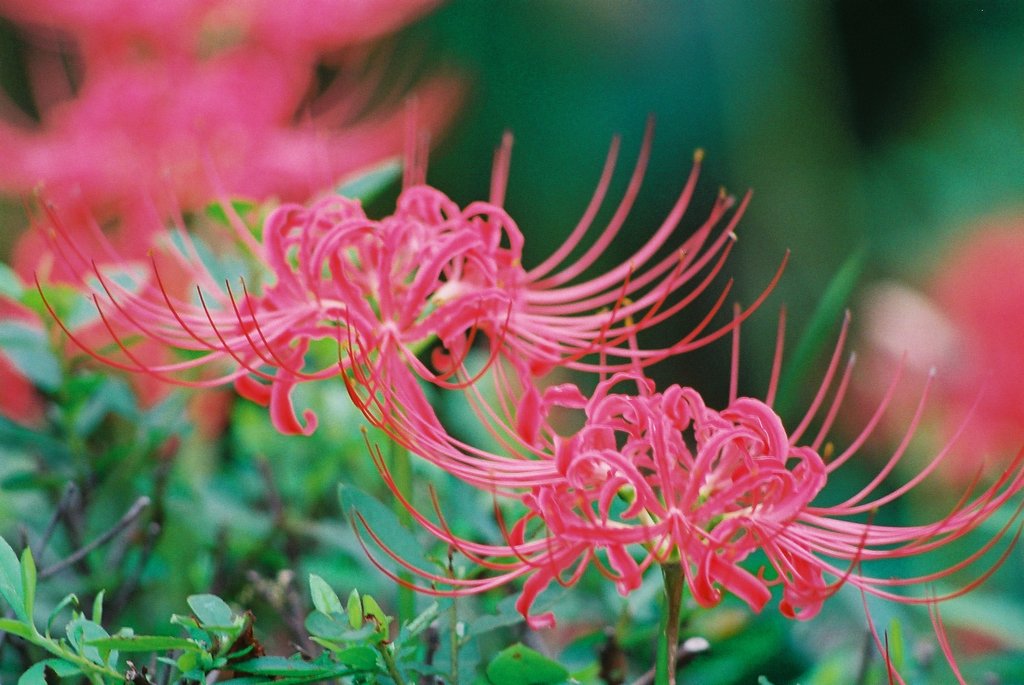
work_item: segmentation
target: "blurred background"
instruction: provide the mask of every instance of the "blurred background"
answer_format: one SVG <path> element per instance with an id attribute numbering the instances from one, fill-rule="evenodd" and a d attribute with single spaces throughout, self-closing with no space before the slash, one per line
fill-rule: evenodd
<path id="1" fill-rule="evenodd" d="M 467 103 L 432 161 L 431 179 L 461 202 L 486 193 L 491 150 L 507 128 L 517 136 L 508 201 L 534 255 L 548 254 L 579 216 L 595 184 L 610 136 L 621 133 L 625 142 L 619 178 L 621 188 L 648 115 L 657 120 L 653 160 L 627 235 L 637 243 L 659 223 L 684 182 L 696 147 L 707 151 L 700 196 L 685 221 L 699 223 L 720 185 L 740 196 L 749 189 L 754 193 L 728 273 L 737 278 L 738 297 L 749 302 L 767 282 L 786 249 L 793 254 L 771 304 L 787 303 L 797 327 L 804 323 L 826 287 L 853 252 L 866 250 L 860 284 L 891 277 L 913 284 L 923 282 L 949 242 L 986 217 L 1021 212 L 1024 197 L 1024 8 L 1013 2 L 694 2 L 591 2 L 584 11 L 577 2 L 453 3 L 441 9 L 411 33 L 423 36 L 421 49 L 466 73 L 470 89 Z M 773 317 L 761 317 L 746 350 L 772 338 Z M 1009 301 L 1024 294 L 1006 292 Z"/>
<path id="2" fill-rule="evenodd" d="M 854 346 L 864 352 L 867 383 L 859 397 L 876 399 L 893 360 L 920 339 L 909 368 L 925 373 L 934 362 L 956 382 L 937 390 L 940 412 L 921 430 L 926 448 L 942 444 L 964 413 L 964 400 L 995 373 L 1008 379 L 988 416 L 999 425 L 967 446 L 998 465 L 1024 443 L 1024 371 L 1024 245 L 1013 237 L 1024 232 L 1024 3 L 1008 1 L 852 0 L 779 2 L 642 0 L 452 0 L 377 42 L 357 45 L 389 91 L 441 75 L 463 83 L 443 104 L 425 95 L 440 132 L 430 156 L 428 181 L 462 204 L 487 197 L 493 153 L 506 130 L 516 136 L 506 206 L 527 237 L 527 266 L 552 252 L 575 226 L 597 183 L 611 137 L 621 135 L 624 147 L 603 217 L 609 218 L 629 176 L 649 116 L 656 122 L 651 164 L 638 200 L 607 264 L 636 248 L 656 229 L 678 196 L 699 148 L 706 152 L 699 190 L 682 224 L 694 228 L 704 220 L 720 187 L 738 196 L 754 192 L 725 272 L 735 279 L 734 299 L 750 303 L 768 284 L 787 251 L 792 252 L 784 276 L 761 313 L 744 327 L 743 382 L 752 395 L 764 392 L 774 348 L 776 313 L 784 303 L 789 312 L 789 342 L 807 339 L 791 395 L 815 390 L 812 369 L 831 347 L 844 308 L 853 309 Z M 276 539 L 271 520 L 244 517 L 265 503 L 265 482 L 250 468 L 252 455 L 276 450 L 289 454 L 289 467 L 267 462 L 286 498 L 317 490 L 288 515 L 307 524 L 294 534 L 311 544 L 300 563 L 340 584 L 368 571 L 344 525 L 316 522 L 331 513 L 337 479 L 372 479 L 372 468 L 322 459 L 325 444 L 359 446 L 361 437 L 344 432 L 352 412 L 326 393 L 319 401 L 339 418 L 307 443 L 273 435 L 254 406 L 236 403 L 227 433 L 217 447 L 193 447 L 180 491 L 207 498 L 201 512 L 187 512 L 186 496 L 168 510 L 206 520 L 192 531 L 187 518 L 161 540 L 165 550 L 202 547 L 183 576 L 173 578 L 173 552 L 141 581 L 172 588 L 154 602 L 155 616 L 187 592 L 210 587 L 238 589 L 224 578 L 253 566 L 266 573 L 294 561 L 294 539 Z M 815 632 L 848 619 L 831 616 L 790 632 L 774 617 L 756 619 L 757 640 L 735 613 L 697 627 L 741 640 L 733 648 L 748 656 L 741 666 L 711 660 L 701 682 L 743 682 L 772 667 L 781 683 L 811 671 L 830 643 Z M 57 500 L 66 474 L 82 477 L 87 467 L 71 458 L 40 470 L 40 460 L 61 436 L 48 429 L 33 436 L 7 431 L 0 512 L 3 533 L 45 516 L 25 513 Z M 970 609 L 949 609 L 950 621 L 970 635 L 969 650 L 1000 653 L 976 672 L 999 670 L 1024 648 L 1018 552 Z M 18 10 L 0 23 L 0 82 L 9 99 L 1 113 L 28 131 L 42 118 L 26 55 L 53 43 L 28 28 Z M 727 393 L 728 345 L 717 345 L 654 370 L 658 379 L 695 385 L 719 402 Z M 1011 236 L 962 278 L 977 291 L 968 302 L 955 300 L 968 286 L 935 283 L 975 243 L 978 228 L 992 225 Z M 9 190 L 0 231 L 0 259 L 9 263 L 26 222 L 21 200 L 33 185 L 0 172 L 0 182 Z M 175 430 L 160 423 L 182 407 L 170 403 L 151 423 L 154 446 Z M 138 407 L 128 401 L 101 408 L 141 422 Z M 399 190 L 394 187 L 369 208 L 385 215 Z M 312 66 L 325 83 L 340 63 L 333 59 Z M 594 639 L 568 651 L 570 661 L 594 652 Z M 669 341 L 687 329 L 682 321 L 656 333 Z M 1004 682 L 1020 682 L 1020 667 L 1006 666 Z M 848 615 L 861 611 L 856 593 L 845 598 Z M 117 504 L 100 508 L 99 520 L 116 518 Z M 962 492 L 932 489 L 951 505 Z M 953 310 L 978 314 L 968 325 Z M 773 666 L 779 649 L 794 650 Z M 981 467 L 969 460 L 967 478 Z M 785 413 L 799 416 L 795 399 Z"/>

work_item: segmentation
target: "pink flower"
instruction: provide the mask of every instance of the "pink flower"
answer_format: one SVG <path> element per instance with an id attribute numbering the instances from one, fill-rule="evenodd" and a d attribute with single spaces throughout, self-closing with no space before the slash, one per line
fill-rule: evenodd
<path id="1" fill-rule="evenodd" d="M 229 44 L 254 42 L 285 52 L 302 51 L 317 54 L 345 45 L 374 39 L 398 29 L 439 4 L 439 0 L 297 0 L 284 4 L 267 0 L 179 0 L 173 3 L 137 3 L 120 0 L 95 0 L 86 4 L 70 0 L 3 0 L 0 9 L 20 21 L 57 28 L 80 39 L 86 53 L 108 54 L 116 48 L 121 50 L 150 51 L 155 49 L 194 50 L 217 38 Z"/>
<path id="2" fill-rule="evenodd" d="M 817 614 L 825 600 L 847 583 L 869 594 L 904 603 L 929 603 L 960 595 L 986 579 L 990 570 L 941 598 L 902 595 L 899 590 L 949 577 L 977 561 L 1005 534 L 1011 523 L 973 554 L 956 563 L 940 562 L 933 571 L 907 577 L 870 574 L 873 562 L 929 555 L 978 528 L 1024 486 L 1023 452 L 1001 478 L 971 500 L 967 495 L 945 514 L 922 525 L 874 524 L 875 514 L 910 492 L 934 471 L 949 452 L 943 448 L 929 465 L 893 491 L 882 484 L 904 456 L 920 418 L 921 403 L 898 447 L 878 474 L 857 493 L 837 503 L 822 503 L 824 488 L 832 474 L 853 458 L 881 419 L 896 385 L 895 381 L 863 430 L 837 455 L 823 445 L 844 401 L 853 363 L 840 372 L 845 327 L 821 386 L 802 420 L 788 431 L 772 408 L 778 363 L 765 401 L 736 395 L 734 362 L 731 400 L 724 410 L 709 409 L 695 389 L 674 385 L 658 393 L 651 382 L 638 374 L 619 374 L 602 381 L 589 399 L 573 386 L 557 386 L 540 393 L 528 388 L 517 397 L 507 386 L 499 387 L 499 407 L 517 406 L 514 426 L 500 410 L 488 410 L 477 397 L 477 411 L 507 452 L 493 453 L 460 442 L 404 402 L 398 389 L 391 396 L 395 405 L 383 427 L 407 443 L 416 453 L 467 482 L 493 492 L 505 539 L 502 544 L 485 544 L 457 537 L 439 511 L 431 518 L 415 509 L 377 459 L 390 487 L 422 527 L 491 574 L 456 578 L 415 567 L 383 547 L 395 562 L 429 582 L 426 593 L 459 595 L 484 591 L 520 578 L 525 582 L 517 607 L 534 628 L 554 624 L 554 614 L 531 615 L 536 597 L 553 582 L 572 586 L 589 566 L 594 566 L 625 595 L 637 588 L 650 565 L 679 564 L 692 597 L 703 607 L 715 606 L 729 592 L 758 612 L 769 602 L 774 587 L 781 587 L 780 611 L 801 621 Z M 554 410 L 582 410 L 583 427 L 565 437 L 557 433 L 547 418 Z M 505 526 L 504 504 L 516 512 L 513 524 Z M 621 386 L 634 384 L 639 392 L 629 395 Z M 754 552 L 760 552 L 767 563 L 755 561 Z"/>
<path id="3" fill-rule="evenodd" d="M 41 121 L 15 116 L 16 107 L 6 107 L 0 134 L 6 162 L 0 170 L 0 188 L 21 193 L 39 190 L 66 210 L 77 204 L 105 223 L 132 214 L 155 199 L 163 212 L 200 207 L 221 195 L 304 200 L 351 173 L 402 150 L 404 109 L 386 105 L 368 109 L 370 99 L 383 100 L 380 77 L 366 67 L 366 49 L 357 43 L 396 29 L 436 3 L 431 0 L 392 2 L 327 2 L 320 0 L 286 3 L 198 0 L 149 6 L 108 0 L 93 3 L 5 0 L 0 9 L 32 23 L 54 46 L 29 55 L 30 76 Z M 437 129 L 455 108 L 458 90 L 450 79 L 438 77 L 418 90 L 418 116 L 423 126 Z M 319 92 L 314 82 L 316 65 L 324 58 L 337 68 L 337 78 Z M 128 222 L 123 230 L 150 230 L 131 237 L 143 251 L 160 226 L 153 222 L 139 226 Z M 26 277 L 40 265 L 24 259 L 32 250 L 20 250 L 18 269 Z M 65 59 L 72 60 L 71 78 Z M 77 233 L 77 223 L 66 228 Z"/>
<path id="4" fill-rule="evenodd" d="M 945 476 L 964 483 L 976 476 L 984 460 L 1001 468 L 1022 446 L 1021 428 L 1024 424 L 1024 311 L 1024 305 L 1005 294 L 1024 291 L 1024 218 L 991 219 L 973 228 L 964 238 L 947 250 L 920 293 L 897 283 L 876 286 L 867 304 L 866 336 L 869 347 L 867 362 L 874 375 L 885 375 L 906 354 L 909 369 L 922 377 L 937 368 L 933 403 L 925 420 L 939 441 L 947 440 L 964 415 L 977 405 L 960 445 L 942 469 Z M 889 430 L 896 430 L 900 420 L 912 410 L 912 403 L 902 397 L 903 412 L 894 412 Z M 860 390 L 868 396 L 876 391 L 869 375 Z"/>
<path id="5" fill-rule="evenodd" d="M 343 177 L 401 151 L 406 111 L 383 91 L 380 69 L 368 68 L 368 41 L 397 29 L 438 3 L 434 0 L 304 0 L 286 3 L 240 0 L 186 0 L 168 3 L 138 3 L 110 0 L 91 2 L 2 0 L 0 12 L 29 25 L 28 75 L 39 120 L 27 117 L 11 103 L 0 103 L 0 141 L 6 156 L 0 172 L 0 188 L 11 193 L 41 192 L 60 208 L 62 229 L 81 251 L 101 265 L 144 258 L 163 231 L 164 215 L 199 208 L 224 195 L 303 200 Z M 12 263 L 25 280 L 37 274 L 50 281 L 77 283 L 83 276 L 82 265 L 59 256 L 43 231 L 31 229 L 16 241 Z M 439 128 L 458 104 L 458 89 L 451 78 L 437 77 L 416 90 L 418 119 L 424 127 Z M 154 366 L 170 364 L 167 347 L 151 341 L 143 356 Z M 321 88 L 314 80 L 320 64 L 337 71 L 332 83 Z M 161 273 L 163 286 L 178 291 L 173 269 Z M 153 397 L 152 383 L 141 394 Z M 104 227 L 95 232 L 93 219 Z"/>
<path id="6" fill-rule="evenodd" d="M 371 221 L 356 201 L 332 195 L 305 207 L 293 203 L 278 208 L 265 222 L 261 243 L 247 239 L 269 285 L 260 292 L 214 281 L 193 249 L 176 254 L 200 289 L 201 299 L 174 297 L 159 280 L 127 290 L 102 277 L 98 301 L 108 320 L 167 346 L 202 353 L 176 365 L 145 366 L 133 360 L 114 362 L 167 380 L 208 386 L 233 380 L 244 395 L 270 404 L 276 427 L 285 432 L 310 432 L 311 413 L 305 426 L 294 416 L 290 396 L 294 384 L 338 374 L 339 364 L 308 368 L 305 359 L 309 344 L 327 340 L 347 350 L 342 367 L 358 367 L 363 392 L 373 396 L 375 382 L 415 387 L 415 376 L 443 386 L 468 386 L 475 377 L 462 365 L 474 340 L 487 339 L 493 359 L 505 357 L 526 377 L 541 374 L 556 366 L 606 373 L 646 364 L 698 347 L 727 333 L 737 322 L 712 324 L 730 287 L 727 283 L 698 326 L 664 349 L 640 349 L 634 344 L 637 333 L 674 315 L 710 288 L 733 244 L 742 206 L 720 227 L 733 200 L 720 196 L 705 223 L 665 258 L 654 257 L 673 237 L 697 183 L 699 158 L 671 214 L 641 249 L 605 274 L 581 278 L 621 228 L 640 184 L 650 144 L 649 133 L 625 196 L 610 222 L 579 259 L 562 264 L 588 231 L 606 191 L 619 145 L 614 144 L 590 207 L 566 243 L 539 267 L 525 270 L 521 262 L 524 235 L 500 204 L 507 172 L 510 138 L 499 152 L 491 201 L 459 207 L 438 190 L 416 183 L 424 174 L 422 164 L 413 162 L 407 172 L 407 185 L 392 216 Z M 91 270 L 89 259 L 67 240 L 69 259 L 80 270 Z M 217 376 L 200 380 L 181 375 L 209 365 L 222 369 Z M 420 361 L 419 354 L 436 343 L 431 365 Z"/>
<path id="7" fill-rule="evenodd" d="M 225 193 L 235 196 L 302 200 L 330 185 L 339 178 L 401 151 L 404 115 L 401 109 L 379 110 L 361 121 L 353 115 L 380 86 L 376 81 L 355 82 L 343 77 L 311 107 L 303 103 L 314 67 L 313 60 L 290 61 L 256 46 L 245 51 L 233 51 L 204 60 L 175 54 L 159 61 L 115 62 L 90 70 L 76 97 L 44 112 L 42 125 L 27 130 L 9 125 L 0 126 L 7 161 L 0 173 L 0 186 L 23 193 L 42 185 L 47 198 L 60 204 L 81 203 L 104 219 L 127 211 L 141 199 L 173 198 L 166 208 L 196 208 Z M 450 114 L 454 99 L 451 82 L 436 81 L 420 91 L 419 115 L 425 125 L 435 127 Z"/>

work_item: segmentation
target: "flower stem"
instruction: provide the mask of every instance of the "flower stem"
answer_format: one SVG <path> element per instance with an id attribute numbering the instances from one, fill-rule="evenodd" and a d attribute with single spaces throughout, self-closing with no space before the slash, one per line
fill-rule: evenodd
<path id="1" fill-rule="evenodd" d="M 397 488 L 407 496 L 411 496 L 412 490 L 412 466 L 409 452 L 403 447 L 392 441 L 391 446 L 391 474 Z M 399 583 L 398 594 L 398 615 L 399 623 L 410 621 L 416 616 L 416 600 L 414 590 L 406 585 Z M 413 528 L 413 520 L 411 514 L 396 498 L 394 502 L 394 510 L 400 524 L 410 532 Z M 401 572 L 400 577 L 411 582 L 412 578 L 408 572 Z"/>
<path id="2" fill-rule="evenodd" d="M 681 564 L 677 561 L 661 565 L 666 602 L 657 649 L 655 680 L 655 685 L 676 685 L 677 650 L 684 578 Z"/>

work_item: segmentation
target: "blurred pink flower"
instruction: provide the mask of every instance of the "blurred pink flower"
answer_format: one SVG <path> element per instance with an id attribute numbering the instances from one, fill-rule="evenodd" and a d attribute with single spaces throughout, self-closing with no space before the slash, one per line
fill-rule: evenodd
<path id="1" fill-rule="evenodd" d="M 435 3 L 418 0 L 399 2 L 352 2 L 252 3 L 232 1 L 171 3 L 172 7 L 141 5 L 137 3 L 5 2 L 0 9 L 66 32 L 77 49 L 83 81 L 60 92 L 59 83 L 68 81 L 61 60 L 45 55 L 31 62 L 42 121 L 3 122 L 0 133 L 7 160 L 0 172 L 0 187 L 21 193 L 42 186 L 47 197 L 62 204 L 81 202 L 104 219 L 128 211 L 138 199 L 168 198 L 172 209 L 198 207 L 223 194 L 303 200 L 349 173 L 401 151 L 403 129 L 401 108 L 375 109 L 367 116 L 357 116 L 381 90 L 379 78 L 366 69 L 360 48 L 334 58 L 340 74 L 322 93 L 315 94 L 315 67 L 324 54 L 394 29 Z M 451 113 L 455 101 L 453 83 L 440 78 L 420 89 L 418 114 L 424 127 L 435 128 Z M 311 4 L 330 13 L 306 12 Z"/>
<path id="2" fill-rule="evenodd" d="M 875 515 L 920 485 L 948 454 L 946 449 L 906 482 L 892 490 L 884 481 L 903 458 L 916 429 L 926 397 L 888 461 L 863 489 L 837 503 L 820 503 L 828 478 L 856 455 L 887 409 L 896 380 L 860 433 L 837 455 L 825 442 L 845 399 L 853 364 L 841 368 L 845 326 L 820 388 L 799 425 L 788 431 L 771 407 L 777 382 L 778 362 L 765 401 L 736 395 L 735 349 L 729 406 L 720 411 L 708 408 L 696 390 L 674 385 L 659 393 L 643 375 L 623 373 L 602 381 L 588 399 L 574 385 L 517 393 L 499 379 L 497 409 L 490 409 L 479 395 L 473 406 L 503 450 L 499 453 L 466 445 L 426 419 L 395 390 L 386 430 L 406 436 L 414 452 L 467 482 L 494 493 L 496 513 L 505 536 L 503 544 L 488 544 L 462 538 L 453 531 L 435 500 L 436 516 L 427 516 L 411 505 L 411 493 L 399 491 L 378 454 L 376 459 L 391 489 L 420 525 L 490 575 L 451 576 L 416 567 L 390 551 L 371 529 L 367 532 L 397 564 L 427 580 L 426 594 L 455 595 L 482 592 L 517 579 L 526 580 L 517 607 L 534 628 L 553 625 L 554 614 L 531 615 L 536 597 L 553 582 L 571 586 L 593 565 L 624 595 L 637 588 L 650 565 L 679 564 L 692 597 L 702 606 L 713 607 L 729 592 L 758 612 L 770 601 L 773 587 L 782 586 L 780 609 L 787 617 L 804 620 L 817 614 L 825 600 L 847 583 L 869 594 L 904 603 L 931 603 L 958 596 L 988 578 L 990 570 L 941 597 L 913 597 L 899 591 L 952 576 L 981 559 L 1007 533 L 1012 521 L 977 550 L 954 564 L 938 558 L 935 571 L 904 577 L 870 574 L 873 562 L 929 555 L 979 528 L 1024 486 L 1024 452 L 998 480 L 971 500 L 967 495 L 944 514 L 922 525 L 884 525 L 873 523 Z M 565 436 L 556 432 L 546 417 L 555 408 L 582 410 L 583 427 Z M 516 513 L 513 525 L 505 526 L 503 503 Z M 634 383 L 639 392 L 629 395 L 619 388 Z"/>
<path id="3" fill-rule="evenodd" d="M 376 222 L 367 218 L 358 202 L 332 194 L 306 207 L 290 203 L 279 208 L 265 221 L 261 243 L 247 239 L 268 284 L 259 292 L 215 281 L 193 248 L 175 253 L 200 291 L 200 300 L 168 292 L 159 273 L 155 281 L 126 289 L 100 274 L 102 310 L 117 330 L 132 330 L 169 347 L 200 352 L 188 361 L 165 365 L 141 365 L 126 348 L 119 364 L 173 382 L 211 386 L 230 381 L 247 397 L 270 405 L 275 425 L 284 432 L 310 432 L 313 428 L 311 413 L 303 426 L 291 407 L 291 391 L 297 383 L 338 374 L 338 361 L 307 369 L 306 354 L 312 341 L 329 340 L 348 351 L 340 366 L 358 367 L 357 393 L 373 396 L 375 383 L 413 385 L 416 377 L 444 386 L 469 386 L 475 377 L 463 364 L 475 339 L 485 339 L 491 347 L 491 360 L 504 357 L 526 376 L 540 375 L 557 366 L 605 373 L 644 365 L 696 348 L 727 333 L 735 323 L 712 324 L 732 283 L 727 283 L 695 328 L 664 349 L 640 349 L 634 344 L 637 333 L 670 317 L 709 290 L 733 244 L 742 205 L 724 225 L 719 225 L 733 204 L 729 196 L 719 196 L 706 222 L 665 257 L 654 258 L 674 235 L 696 187 L 699 159 L 671 212 L 651 238 L 636 253 L 602 275 L 583 277 L 621 228 L 642 179 L 650 143 L 648 133 L 627 192 L 607 226 L 577 260 L 563 264 L 585 236 L 605 195 L 619 144 L 613 146 L 592 203 L 566 243 L 538 267 L 526 270 L 521 264 L 523 235 L 501 204 L 507 172 L 510 138 L 498 153 L 491 200 L 459 207 L 437 189 L 419 184 L 426 172 L 421 162 L 411 161 L 404 190 L 392 215 Z M 92 271 L 89 259 L 64 235 L 73 270 Z M 196 380 L 195 370 L 213 366 L 219 375 Z M 431 366 L 418 356 L 436 342 Z M 742 316 L 757 307 L 774 283 Z"/>
<path id="4" fill-rule="evenodd" d="M 948 439 L 968 414 L 972 414 L 959 447 L 942 470 L 949 477 L 961 481 L 971 479 L 988 464 L 1000 472 L 1024 444 L 1024 303 L 1010 294 L 1024 292 L 1024 217 L 990 219 L 976 226 L 943 253 L 921 293 L 894 282 L 875 287 L 867 301 L 865 334 L 870 348 L 866 361 L 872 375 L 864 375 L 863 394 L 878 392 L 872 378 L 889 373 L 905 354 L 908 367 L 922 378 L 935 369 L 934 400 L 925 422 L 941 442 Z M 904 412 L 893 412 L 893 430 L 910 409 L 910 401 L 903 399 Z"/>
<path id="5" fill-rule="evenodd" d="M 28 35 L 28 75 L 38 122 L 10 102 L 0 102 L 0 143 L 6 155 L 0 173 L 0 190 L 15 194 L 38 192 L 61 208 L 63 230 L 95 261 L 144 258 L 163 229 L 164 215 L 197 208 L 226 195 L 303 201 L 343 177 L 400 152 L 405 134 L 405 107 L 390 105 L 378 61 L 369 62 L 369 41 L 394 31 L 436 5 L 436 0 L 304 0 L 282 3 L 259 0 L 187 0 L 165 4 L 103 0 L 85 3 L 66 0 L 1 0 L 0 13 L 22 23 Z M 15 244 L 11 263 L 25 280 L 38 273 L 52 282 L 79 283 L 83 274 L 55 253 L 44 231 L 28 230 Z M 418 122 L 425 128 L 439 129 L 457 107 L 459 89 L 449 77 L 436 77 L 415 90 Z M 322 86 L 316 82 L 316 67 L 322 63 L 332 69 L 333 80 Z M 93 218 L 116 250 L 98 250 Z M 155 346 L 147 356 L 156 364 L 169 361 Z M 162 273 L 165 286 L 179 288 L 174 272 Z"/>
<path id="6" fill-rule="evenodd" d="M 95 0 L 85 3 L 74 0 L 2 0 L 0 10 L 18 20 L 56 28 L 78 37 L 89 55 L 103 55 L 120 50 L 152 51 L 157 50 L 193 51 L 216 39 L 228 43 L 255 43 L 286 52 L 305 52 L 315 55 L 338 47 L 381 37 L 398 29 L 439 4 L 441 0 L 295 0 L 286 4 L 269 0 L 180 0 L 170 3 L 139 3 L 128 0 Z"/>

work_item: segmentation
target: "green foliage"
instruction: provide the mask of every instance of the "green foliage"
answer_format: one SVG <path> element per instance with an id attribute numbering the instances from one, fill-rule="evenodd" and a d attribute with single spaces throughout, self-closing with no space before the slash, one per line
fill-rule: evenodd
<path id="1" fill-rule="evenodd" d="M 517 642 L 502 651 L 487 665 L 486 675 L 492 685 L 554 685 L 565 682 L 570 674 L 564 667 L 539 653 Z"/>
<path id="2" fill-rule="evenodd" d="M 60 363 L 50 348 L 45 332 L 41 329 L 18 321 L 9 320 L 0 322 L 0 350 L 23 375 L 42 389 L 52 391 L 58 388 L 62 380 Z"/>
<path id="3" fill-rule="evenodd" d="M 148 654 L 173 671 L 171 677 L 204 683 L 212 673 L 228 669 L 245 676 L 228 681 L 233 683 L 290 682 L 312 682 L 339 679 L 349 683 L 409 683 L 436 670 L 422 660 L 419 639 L 437 615 L 436 606 L 408 624 L 393 639 L 391 627 L 393 620 L 372 596 L 353 590 L 345 607 L 323 578 L 311 574 L 309 584 L 314 609 L 304 620 L 310 639 L 323 650 L 313 659 L 298 653 L 287 656 L 268 656 L 253 632 L 254 616 L 249 612 L 237 613 L 221 598 L 212 594 L 192 595 L 186 599 L 191 614 L 173 614 L 169 623 L 178 626 L 184 636 L 141 635 L 126 627 L 111 635 L 102 625 L 102 592 L 98 597 L 90 619 L 79 611 L 76 596 L 69 595 L 57 607 L 73 609 L 60 637 L 51 636 L 52 615 L 42 632 L 31 618 L 37 578 L 31 552 L 23 551 L 20 563 L 7 542 L 0 538 L 0 555 L 4 561 L 2 590 L 5 603 L 15 612 L 16 619 L 0 618 L 0 631 L 22 639 L 51 656 L 37 661 L 20 675 L 19 684 L 30 685 L 49 682 L 47 678 L 67 678 L 81 674 L 96 685 L 121 683 L 132 666 L 123 654 L 144 662 Z M 530 663 L 552 668 L 548 661 L 528 656 Z"/>

